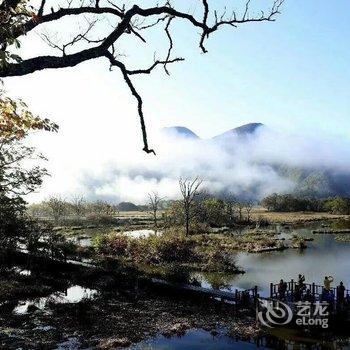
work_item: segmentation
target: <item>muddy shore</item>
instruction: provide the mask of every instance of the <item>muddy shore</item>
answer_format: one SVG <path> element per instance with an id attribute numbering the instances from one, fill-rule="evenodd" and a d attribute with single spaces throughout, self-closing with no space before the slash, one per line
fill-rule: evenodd
<path id="1" fill-rule="evenodd" d="M 49 298 L 45 301 L 45 306 L 38 306 L 37 299 L 33 294 L 34 286 L 31 287 L 31 297 L 14 298 L 9 302 L 1 306 L 0 321 L 0 349 L 53 349 L 58 348 L 58 344 L 74 342 L 82 348 L 87 347 L 99 349 L 124 348 L 144 340 L 161 334 L 167 336 L 184 334 L 187 329 L 203 329 L 215 333 L 224 327 L 231 336 L 250 337 L 261 335 L 261 330 L 256 327 L 254 315 L 249 315 L 248 310 L 242 310 L 237 315 L 231 306 L 206 299 L 199 300 L 187 296 L 169 295 L 147 288 L 118 288 L 118 281 L 112 281 L 106 276 L 92 276 L 78 276 L 69 283 L 74 284 L 87 279 L 91 281 L 88 286 L 97 290 L 93 298 L 83 298 L 78 302 L 67 302 L 61 303 Z M 23 313 L 14 313 L 19 300 L 32 301 Z M 23 290 L 31 280 L 30 275 L 27 279 L 17 276 L 16 285 L 23 283 Z M 45 295 L 41 289 L 37 297 Z M 3 277 L 1 283 L 7 282 Z"/>

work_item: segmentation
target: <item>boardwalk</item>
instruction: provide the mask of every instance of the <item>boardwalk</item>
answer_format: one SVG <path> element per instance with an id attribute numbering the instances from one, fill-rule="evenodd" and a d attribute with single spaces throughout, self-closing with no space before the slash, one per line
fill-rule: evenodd
<path id="1" fill-rule="evenodd" d="M 166 281 L 158 279 L 152 279 L 152 283 L 156 286 L 163 288 L 173 289 L 179 292 L 186 293 L 194 295 L 201 296 L 232 304 L 239 307 L 244 307 L 249 308 L 251 307 L 255 308 L 259 296 L 257 287 L 245 290 L 241 290 L 235 289 L 234 292 L 228 291 L 214 290 L 210 288 L 206 288 L 187 284 L 176 284 Z"/>
<path id="2" fill-rule="evenodd" d="M 325 301 L 323 296 L 324 286 L 313 283 L 303 283 L 303 287 L 302 291 L 298 293 L 298 283 L 293 280 L 286 282 L 287 288 L 285 295 L 285 301 L 296 302 L 305 299 L 306 291 L 309 290 L 314 300 L 315 301 Z M 281 296 L 279 294 L 279 284 L 270 283 L 270 299 L 281 299 Z M 339 292 L 337 287 L 332 287 L 329 294 L 334 296 L 333 302 L 334 300 L 335 304 L 338 300 Z M 350 297 L 350 290 L 345 289 L 345 300 L 348 300 Z"/>
<path id="3" fill-rule="evenodd" d="M 161 280 L 153 279 L 152 282 L 155 286 L 168 289 L 177 293 L 186 294 L 197 297 L 209 298 L 215 300 L 228 304 L 234 307 L 234 311 L 245 310 L 250 310 L 251 314 L 259 315 L 257 314 L 264 309 L 264 302 L 270 302 L 275 307 L 280 308 L 280 300 L 289 307 L 293 312 L 293 316 L 297 315 L 298 307 L 300 306 L 299 302 L 304 300 L 305 295 L 305 291 L 300 296 L 300 300 L 297 300 L 294 293 L 297 288 L 297 283 L 292 280 L 287 283 L 287 291 L 282 301 L 278 292 L 278 284 L 271 283 L 270 288 L 270 297 L 267 298 L 259 296 L 257 287 L 245 290 L 223 291 L 184 284 L 176 284 Z M 327 302 L 327 312 L 329 312 L 329 319 L 335 324 L 340 322 L 348 324 L 350 321 L 350 291 L 346 290 L 345 297 L 342 302 L 337 302 L 336 298 L 330 303 L 322 298 L 323 286 L 314 283 L 310 284 L 305 284 L 305 290 L 311 289 L 314 302 L 310 303 L 311 309 L 311 315 L 315 311 L 317 303 L 325 301 Z M 337 295 L 337 288 L 331 289 L 336 297 Z"/>

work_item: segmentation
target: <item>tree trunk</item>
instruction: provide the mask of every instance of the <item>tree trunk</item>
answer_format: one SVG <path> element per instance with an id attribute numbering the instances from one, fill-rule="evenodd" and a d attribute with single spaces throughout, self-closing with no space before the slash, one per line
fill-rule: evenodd
<path id="1" fill-rule="evenodd" d="M 186 236 L 190 235 L 189 234 L 189 214 L 187 211 L 185 220 L 186 222 Z"/>
<path id="2" fill-rule="evenodd" d="M 153 214 L 154 218 L 154 225 L 156 231 L 157 229 L 157 213 L 155 210 Z"/>

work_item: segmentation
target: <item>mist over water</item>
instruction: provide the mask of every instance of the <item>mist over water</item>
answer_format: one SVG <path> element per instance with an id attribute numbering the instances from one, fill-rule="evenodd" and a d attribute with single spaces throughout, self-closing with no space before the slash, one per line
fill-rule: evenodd
<path id="1" fill-rule="evenodd" d="M 149 155 L 141 152 L 133 140 L 122 145 L 116 145 L 117 141 L 109 139 L 102 140 L 97 144 L 90 141 L 79 147 L 73 147 L 69 153 L 56 151 L 49 154 L 52 177 L 45 182 L 43 190 L 32 198 L 35 202 L 53 193 L 69 197 L 77 193 L 84 194 L 87 199 L 103 199 L 115 202 L 128 201 L 144 204 L 147 200 L 147 193 L 153 190 L 168 198 L 178 198 L 178 177 L 190 178 L 199 177 L 204 180 L 204 185 L 210 193 L 231 193 L 239 197 L 258 200 L 272 193 L 288 193 L 299 190 L 301 180 L 305 180 L 308 185 L 314 186 L 313 181 L 327 195 L 338 193 L 345 194 L 350 178 L 350 140 L 345 138 L 316 135 L 312 137 L 299 134 L 289 134 L 262 126 L 246 133 L 239 133 L 232 131 L 211 139 L 201 139 L 189 131 L 172 128 L 160 131 L 151 137 L 150 142 L 157 152 L 157 156 Z M 67 148 L 71 140 L 67 139 Z"/>

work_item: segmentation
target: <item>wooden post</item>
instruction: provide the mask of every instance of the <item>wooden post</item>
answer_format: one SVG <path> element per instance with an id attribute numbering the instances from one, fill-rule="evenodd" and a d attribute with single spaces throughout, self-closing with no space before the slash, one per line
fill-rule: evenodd
<path id="1" fill-rule="evenodd" d="M 313 281 L 312 286 L 312 294 L 314 298 L 315 296 L 315 284 Z"/>
<path id="2" fill-rule="evenodd" d="M 239 290 L 235 289 L 235 300 L 234 313 L 234 317 L 238 316 L 237 315 L 238 309 L 238 291 Z"/>
<path id="3" fill-rule="evenodd" d="M 338 303 L 338 299 L 339 291 L 338 285 L 336 288 L 336 292 L 335 299 L 336 303 Z"/>
<path id="4" fill-rule="evenodd" d="M 294 299 L 294 279 L 291 279 L 291 298 L 293 302 Z"/>
<path id="5" fill-rule="evenodd" d="M 270 283 L 270 298 L 273 298 L 273 290 L 274 286 L 273 283 Z"/>
<path id="6" fill-rule="evenodd" d="M 258 295 L 260 294 L 257 294 L 255 299 L 256 301 L 255 305 L 256 317 L 256 322 L 258 326 L 260 324 L 260 320 L 259 320 L 258 316 L 260 309 L 260 304 L 258 300 L 260 296 Z"/>

